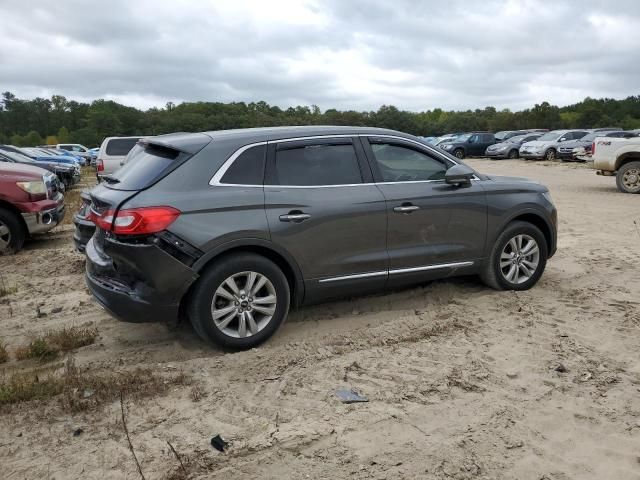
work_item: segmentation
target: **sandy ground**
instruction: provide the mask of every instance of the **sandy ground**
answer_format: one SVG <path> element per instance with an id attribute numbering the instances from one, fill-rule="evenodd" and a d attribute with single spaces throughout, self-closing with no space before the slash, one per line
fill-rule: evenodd
<path id="1" fill-rule="evenodd" d="M 91 324 L 99 329 L 99 341 L 74 353 L 77 365 L 96 371 L 117 371 L 142 366 L 161 372 L 181 371 L 192 377 L 203 398 L 194 398 L 193 387 L 172 387 L 167 394 L 126 403 L 131 439 L 146 479 L 178 477 L 181 470 L 166 441 L 179 452 L 190 478 L 249 478 L 512 479 L 640 479 L 640 197 L 616 192 L 614 179 L 598 177 L 585 166 L 476 159 L 468 163 L 486 173 L 531 177 L 548 185 L 560 213 L 559 249 L 538 285 L 528 292 L 494 292 L 472 278 L 436 282 L 405 290 L 310 307 L 294 312 L 275 338 L 257 350 L 230 354 L 217 351 L 199 341 L 188 325 L 172 330 L 156 324 L 131 325 L 117 322 L 94 303 L 83 285 L 83 257 L 72 251 L 70 225 L 29 244 L 24 251 L 14 257 L 0 257 L 1 272 L 13 292 L 0 302 L 0 338 L 12 349 L 55 327 Z M 121 425 L 119 401 L 82 414 L 68 414 L 54 400 L 6 407 L 0 412 L 0 478 L 110 479 L 140 478 Z M 336 388 L 354 388 L 369 398 L 369 403 L 342 405 L 334 395 Z M 208 442 L 217 433 L 231 443 L 225 454 L 214 450 Z M 30 366 L 13 360 L 2 367 L 8 372 Z M 85 432 L 76 437 L 71 433 L 79 427 Z M 37 306 L 47 316 L 36 318 Z M 567 371 L 555 371 L 560 363 Z"/>

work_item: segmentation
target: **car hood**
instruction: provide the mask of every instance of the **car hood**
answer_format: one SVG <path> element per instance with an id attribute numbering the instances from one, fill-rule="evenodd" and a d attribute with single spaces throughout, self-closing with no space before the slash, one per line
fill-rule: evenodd
<path id="1" fill-rule="evenodd" d="M 497 150 L 503 147 L 507 147 L 512 146 L 516 147 L 519 145 L 516 143 L 507 141 L 503 141 L 489 146 L 488 149 L 493 150 Z"/>
<path id="2" fill-rule="evenodd" d="M 523 149 L 525 147 L 543 147 L 550 144 L 556 142 L 550 141 L 545 141 L 536 140 L 532 141 L 526 142 L 522 145 Z"/>
<path id="3" fill-rule="evenodd" d="M 547 187 L 536 181 L 523 177 L 516 177 L 492 175 L 488 175 L 487 178 L 489 180 L 497 183 L 503 185 L 508 188 L 517 188 L 520 190 L 524 190 L 542 192 L 548 191 Z"/>
<path id="4" fill-rule="evenodd" d="M 41 179 L 43 175 L 45 175 L 48 173 L 45 169 L 35 166 L 17 163 L 4 163 L 0 165 L 0 176 L 10 176 L 14 177 L 18 176 L 23 177 L 27 179 Z"/>

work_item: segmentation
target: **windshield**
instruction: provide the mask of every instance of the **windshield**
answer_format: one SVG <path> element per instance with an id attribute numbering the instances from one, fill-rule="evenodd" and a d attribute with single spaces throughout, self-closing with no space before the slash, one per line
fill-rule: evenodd
<path id="1" fill-rule="evenodd" d="M 472 134 L 468 133 L 470 134 L 465 134 L 461 135 L 454 139 L 456 142 L 465 142 L 470 138 Z"/>
<path id="2" fill-rule="evenodd" d="M 545 134 L 538 138 L 538 140 L 543 141 L 557 140 L 562 134 L 561 133 L 556 131 L 555 132 L 551 132 L 545 133 Z"/>
<path id="3" fill-rule="evenodd" d="M 529 135 L 516 135 L 518 136 L 513 136 L 507 139 L 506 142 L 512 143 L 516 143 L 524 141 L 528 136 Z"/>

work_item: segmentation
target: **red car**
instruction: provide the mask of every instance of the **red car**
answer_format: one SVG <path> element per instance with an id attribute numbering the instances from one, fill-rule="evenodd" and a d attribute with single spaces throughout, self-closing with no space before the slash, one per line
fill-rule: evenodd
<path id="1" fill-rule="evenodd" d="M 39 167 L 15 163 L 0 163 L 0 254 L 20 251 L 26 237 L 32 234 L 45 232 L 51 230 L 63 220 L 65 212 L 64 197 L 58 188 L 59 184 L 54 174 Z"/>

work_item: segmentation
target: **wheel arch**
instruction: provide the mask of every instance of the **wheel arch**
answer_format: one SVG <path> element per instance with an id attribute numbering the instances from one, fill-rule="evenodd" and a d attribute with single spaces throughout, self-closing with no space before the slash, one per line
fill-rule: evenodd
<path id="1" fill-rule="evenodd" d="M 23 229 L 23 233 L 28 237 L 29 233 L 28 227 L 20 211 L 12 204 L 0 198 L 0 207 L 15 214 L 18 220 Z"/>
<path id="2" fill-rule="evenodd" d="M 633 161 L 640 161 L 640 152 L 632 151 L 621 154 L 616 160 L 615 169 L 616 170 L 620 169 L 624 165 Z"/>
<path id="3" fill-rule="evenodd" d="M 291 254 L 267 240 L 256 238 L 240 239 L 231 241 L 221 245 L 206 253 L 195 262 L 192 268 L 198 275 L 216 261 L 225 256 L 232 254 L 241 252 L 258 254 L 267 258 L 277 265 L 283 272 L 288 281 L 291 293 L 291 306 L 296 307 L 302 303 L 304 296 L 304 284 L 301 271 L 297 263 Z M 182 305 L 189 296 L 194 287 L 197 282 L 197 279 L 190 287 L 181 302 L 181 310 Z"/>
<path id="4" fill-rule="evenodd" d="M 535 211 L 528 211 L 526 212 L 521 212 L 514 215 L 502 225 L 500 232 L 504 230 L 509 224 L 518 221 L 529 223 L 540 229 L 544 236 L 547 244 L 547 249 L 550 258 L 556 250 L 555 242 L 552 227 L 544 217 Z"/>

